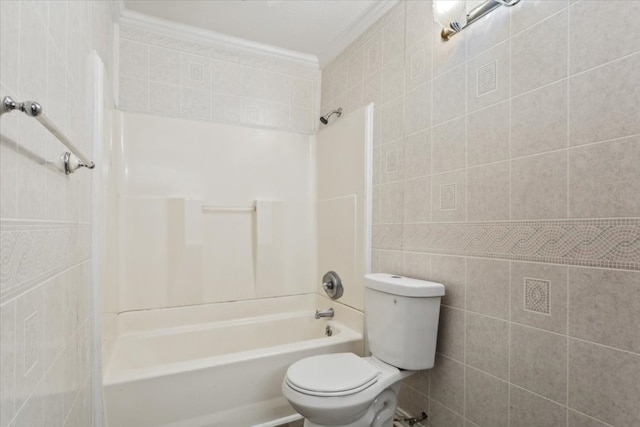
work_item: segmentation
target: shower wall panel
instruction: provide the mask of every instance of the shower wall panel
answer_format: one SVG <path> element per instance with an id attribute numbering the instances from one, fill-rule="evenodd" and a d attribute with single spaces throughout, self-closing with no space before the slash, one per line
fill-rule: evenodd
<path id="1" fill-rule="evenodd" d="M 120 113 L 122 121 L 122 164 L 118 167 L 121 175 L 119 198 L 119 239 L 117 292 L 118 306 L 111 309 L 122 311 L 291 295 L 313 292 L 315 288 L 315 217 L 312 200 L 313 189 L 312 138 L 301 134 L 154 116 L 134 113 Z"/>

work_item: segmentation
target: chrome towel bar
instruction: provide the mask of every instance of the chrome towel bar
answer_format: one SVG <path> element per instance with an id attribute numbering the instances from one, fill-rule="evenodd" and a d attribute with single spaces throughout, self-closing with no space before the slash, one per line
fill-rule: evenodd
<path id="1" fill-rule="evenodd" d="M 17 102 L 7 95 L 3 98 L 2 108 L 0 114 L 18 110 L 23 112 L 27 115 L 35 118 L 61 142 L 71 151 L 65 152 L 62 157 L 65 168 L 65 173 L 68 174 L 75 172 L 78 168 L 84 167 L 91 169 L 95 169 L 95 163 L 82 153 L 58 127 L 52 122 L 48 118 L 43 112 L 42 106 L 38 103 L 34 101 Z"/>

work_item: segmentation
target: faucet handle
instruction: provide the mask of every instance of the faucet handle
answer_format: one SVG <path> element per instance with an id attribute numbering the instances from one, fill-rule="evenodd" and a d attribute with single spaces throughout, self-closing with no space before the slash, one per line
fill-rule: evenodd
<path id="1" fill-rule="evenodd" d="M 343 294 L 343 288 L 340 277 L 333 271 L 329 271 L 322 278 L 323 282 L 322 286 L 326 293 L 331 299 L 336 300 L 340 298 Z"/>

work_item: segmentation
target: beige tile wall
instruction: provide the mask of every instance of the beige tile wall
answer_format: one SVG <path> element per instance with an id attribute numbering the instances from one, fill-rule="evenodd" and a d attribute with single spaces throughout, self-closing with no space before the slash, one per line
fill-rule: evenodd
<path id="1" fill-rule="evenodd" d="M 215 44 L 165 34 L 161 31 L 152 31 L 132 23 L 124 23 L 120 25 L 119 52 L 119 108 L 128 111 L 144 112 L 175 117 L 224 123 L 266 127 L 310 134 L 317 130 L 318 118 L 318 98 L 317 91 L 320 75 L 318 68 L 301 65 L 288 60 L 271 58 L 266 55 L 244 53 Z"/>
<path id="2" fill-rule="evenodd" d="M 0 324 L 0 427 L 34 426 L 39 427 L 92 425 L 94 402 L 92 388 L 94 381 L 100 381 L 100 372 L 93 372 L 92 340 L 94 312 L 92 307 L 91 234 L 91 181 L 101 166 L 94 171 L 81 170 L 71 177 L 42 163 L 56 160 L 64 148 L 40 124 L 20 113 L 10 113 L 0 118 Z M 111 3 L 104 1 L 21 1 L 1 0 L 0 5 L 0 96 L 10 95 L 19 100 L 35 100 L 41 103 L 49 118 L 87 153 L 91 153 L 91 134 L 90 75 L 87 67 L 90 51 L 95 49 L 107 68 L 105 101 L 111 106 L 110 76 L 112 28 Z"/>
<path id="3" fill-rule="evenodd" d="M 433 23 L 430 0 L 404 1 L 377 22 L 323 70 L 321 110 L 343 107 L 349 112 L 372 100 L 375 104 L 373 269 L 439 281 L 447 286 L 443 302 L 435 368 L 408 380 L 401 391 L 401 405 L 413 412 L 429 411 L 430 426 L 601 426 L 630 427 L 640 423 L 640 250 L 640 2 L 593 0 L 525 0 L 512 8 L 502 7 L 445 43 L 438 38 L 439 26 Z M 626 27 L 621 37 L 610 37 L 610 27 Z"/>

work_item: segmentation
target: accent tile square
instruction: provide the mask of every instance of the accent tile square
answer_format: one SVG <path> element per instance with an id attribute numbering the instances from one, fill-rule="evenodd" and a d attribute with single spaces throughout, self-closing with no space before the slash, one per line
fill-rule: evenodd
<path id="1" fill-rule="evenodd" d="M 434 222 L 447 221 L 464 221 L 466 218 L 466 170 L 458 170 L 447 173 L 432 175 L 431 185 L 432 187 L 431 195 L 432 199 L 432 219 Z"/>
<path id="2" fill-rule="evenodd" d="M 486 94 L 492 91 L 496 90 L 497 86 L 497 63 L 495 60 L 483 66 L 482 66 L 477 69 L 477 96 L 481 96 Z"/>
<path id="3" fill-rule="evenodd" d="M 381 172 L 380 181 L 383 185 L 385 183 L 394 182 L 402 180 L 404 175 L 403 170 L 404 169 L 403 162 L 403 141 L 396 141 L 391 143 L 380 146 Z"/>
<path id="4" fill-rule="evenodd" d="M 563 334 L 567 332 L 567 287 L 568 267 L 543 263 L 521 262 L 511 262 L 511 289 L 510 294 L 511 302 L 510 321 Z M 527 282 L 535 287 L 535 281 L 548 282 L 548 289 L 543 289 L 546 293 L 547 312 L 532 311 L 531 308 L 536 308 L 531 295 L 527 298 Z"/>
<path id="5" fill-rule="evenodd" d="M 467 112 L 473 112 L 501 101 L 508 99 L 510 95 L 509 88 L 510 75 L 511 71 L 510 62 L 510 41 L 507 40 L 469 60 L 467 64 L 467 81 L 466 86 L 467 108 Z M 462 87 L 463 92 L 465 90 L 464 78 L 462 78 L 455 83 Z M 456 102 L 464 102 L 460 99 L 456 99 Z"/>
<path id="6" fill-rule="evenodd" d="M 525 299 L 524 304 L 524 309 L 528 311 L 536 312 L 545 314 L 549 314 L 550 307 L 549 298 L 550 281 L 532 278 L 524 278 L 524 295 Z"/>
<path id="7" fill-rule="evenodd" d="M 380 37 L 375 38 L 377 39 L 372 40 L 370 45 L 366 47 L 366 59 L 365 57 L 366 65 L 366 71 L 370 72 L 377 69 L 382 65 L 382 61 L 381 42 Z"/>
<path id="8" fill-rule="evenodd" d="M 386 153 L 386 172 L 389 173 L 397 172 L 398 170 L 398 150 L 394 150 Z"/>
<path id="9" fill-rule="evenodd" d="M 456 210 L 456 183 L 450 183 L 448 184 L 440 184 L 440 210 Z"/>
<path id="10" fill-rule="evenodd" d="M 189 79 L 196 82 L 202 82 L 204 79 L 204 67 L 202 64 L 189 62 Z"/>

